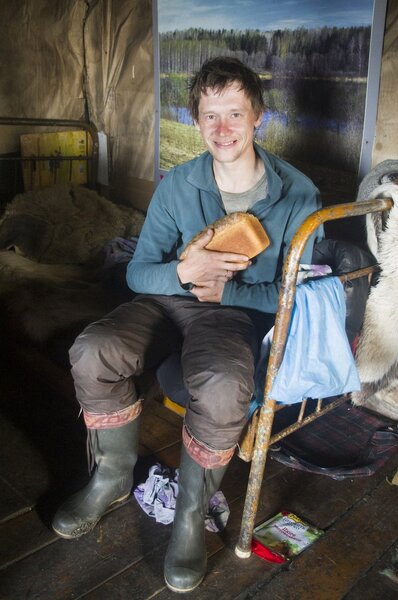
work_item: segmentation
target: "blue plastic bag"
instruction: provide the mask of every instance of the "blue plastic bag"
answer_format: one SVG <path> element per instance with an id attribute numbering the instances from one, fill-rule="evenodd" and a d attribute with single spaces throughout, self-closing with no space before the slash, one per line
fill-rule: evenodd
<path id="1" fill-rule="evenodd" d="M 273 385 L 270 397 L 281 403 L 290 404 L 300 402 L 306 398 L 325 398 L 339 395 L 360 389 L 360 383 L 354 359 L 345 330 L 345 321 L 346 311 L 344 289 L 338 277 L 324 277 L 298 286 L 290 324 L 284 356 Z M 257 406 L 263 402 L 257 385 L 255 399 Z M 254 407 L 252 401 L 251 413 Z"/>

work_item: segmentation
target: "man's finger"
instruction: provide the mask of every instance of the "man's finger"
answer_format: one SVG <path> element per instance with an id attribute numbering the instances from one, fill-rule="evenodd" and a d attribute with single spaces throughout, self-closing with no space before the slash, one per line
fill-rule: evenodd
<path id="1" fill-rule="evenodd" d="M 209 243 L 212 238 L 214 233 L 213 229 L 207 228 L 205 231 L 201 232 L 192 238 L 180 255 L 180 260 L 183 260 L 187 258 L 192 249 L 202 249 Z"/>
<path id="2" fill-rule="evenodd" d="M 212 238 L 214 233 L 213 229 L 209 228 L 203 232 L 199 234 L 197 238 L 194 238 L 190 243 L 191 247 L 194 246 L 197 248 L 204 248 L 209 242 Z"/>
<path id="3" fill-rule="evenodd" d="M 249 257 L 246 256 L 246 255 L 228 252 L 219 252 L 220 257 L 223 261 L 231 263 L 246 263 L 250 261 Z"/>
<path id="4" fill-rule="evenodd" d="M 224 263 L 225 267 L 226 270 L 231 271 L 233 272 L 247 269 L 251 264 L 251 261 L 247 260 L 243 262 L 230 262 Z"/>

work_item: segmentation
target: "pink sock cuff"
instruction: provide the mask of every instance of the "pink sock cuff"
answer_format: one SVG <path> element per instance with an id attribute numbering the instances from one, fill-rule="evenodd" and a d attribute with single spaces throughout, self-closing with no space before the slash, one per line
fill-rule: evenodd
<path id="1" fill-rule="evenodd" d="M 134 404 L 114 413 L 88 413 L 84 411 L 83 412 L 84 419 L 87 429 L 111 429 L 118 428 L 136 419 L 142 411 L 142 401 L 138 400 Z"/>
<path id="2" fill-rule="evenodd" d="M 230 461 L 234 453 L 236 446 L 226 450 L 219 450 L 211 449 L 203 443 L 195 439 L 184 424 L 182 431 L 182 438 L 185 449 L 192 459 L 205 469 L 212 469 L 227 465 Z"/>

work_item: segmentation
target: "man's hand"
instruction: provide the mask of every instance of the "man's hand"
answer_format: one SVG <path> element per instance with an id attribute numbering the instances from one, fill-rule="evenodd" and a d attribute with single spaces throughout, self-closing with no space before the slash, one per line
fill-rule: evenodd
<path id="1" fill-rule="evenodd" d="M 180 280 L 183 284 L 191 282 L 196 286 L 200 286 L 199 282 L 206 283 L 200 287 L 207 287 L 210 282 L 218 282 L 223 284 L 234 276 L 237 271 L 245 270 L 251 263 L 247 256 L 239 254 L 206 250 L 205 246 L 211 241 L 214 231 L 210 228 L 201 235 L 197 241 L 191 244 L 187 257 L 178 264 L 177 269 L 177 273 Z"/>
<path id="2" fill-rule="evenodd" d="M 193 295 L 195 295 L 200 302 L 209 302 L 220 303 L 225 285 L 225 281 L 217 280 L 215 281 L 203 282 L 199 282 L 190 290 Z"/>

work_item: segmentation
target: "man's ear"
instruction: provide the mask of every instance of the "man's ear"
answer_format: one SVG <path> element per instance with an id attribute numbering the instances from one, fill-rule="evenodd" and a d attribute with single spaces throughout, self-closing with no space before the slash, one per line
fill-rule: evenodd
<path id="1" fill-rule="evenodd" d="M 198 123 L 195 119 L 194 122 L 194 127 L 198 130 L 200 130 L 200 128 Z"/>
<path id="2" fill-rule="evenodd" d="M 254 124 L 255 128 L 259 127 L 259 126 L 262 122 L 264 113 L 261 112 L 257 118 L 257 119 Z"/>

